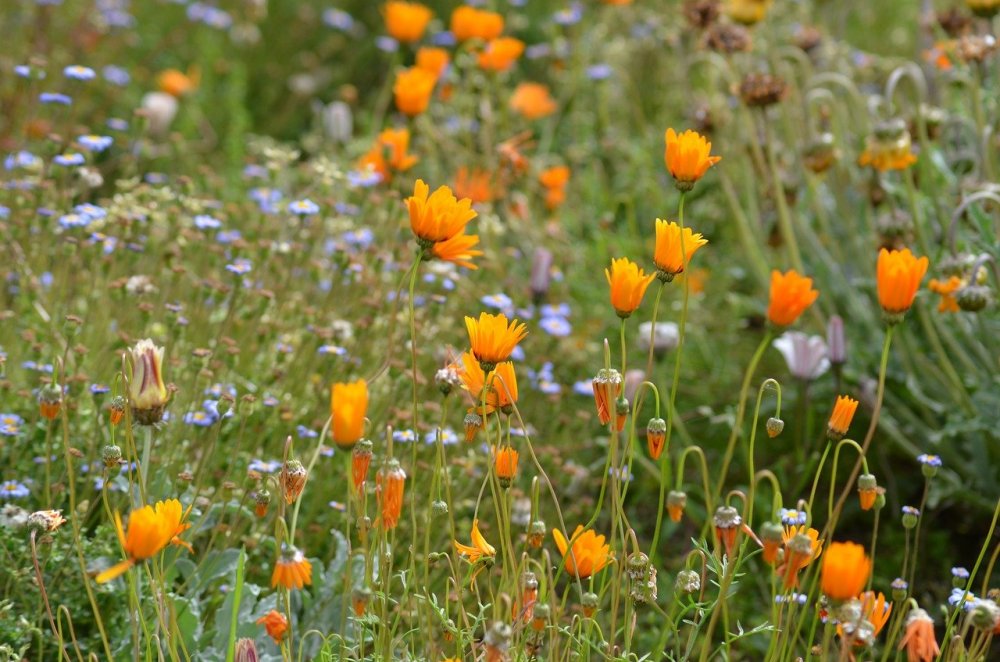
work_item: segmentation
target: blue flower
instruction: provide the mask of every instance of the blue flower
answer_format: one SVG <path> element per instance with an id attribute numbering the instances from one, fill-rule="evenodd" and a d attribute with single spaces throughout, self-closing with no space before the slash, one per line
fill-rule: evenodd
<path id="1" fill-rule="evenodd" d="M 553 15 L 552 19 L 557 25 L 568 26 L 573 25 L 579 22 L 582 18 L 583 10 L 579 3 L 574 3 L 570 7 L 557 11 Z"/>
<path id="2" fill-rule="evenodd" d="M 271 395 L 265 395 L 262 401 L 262 405 L 266 407 L 274 407 L 281 403 L 275 396 Z"/>
<path id="3" fill-rule="evenodd" d="M 326 9 L 322 14 L 322 22 L 329 27 L 346 32 L 351 30 L 354 26 L 354 20 L 352 16 L 346 12 L 338 9 Z"/>
<path id="4" fill-rule="evenodd" d="M 90 392 L 95 395 L 105 394 L 109 392 L 110 388 L 106 385 L 97 383 L 92 383 L 89 388 Z"/>
<path id="5" fill-rule="evenodd" d="M 298 436 L 303 439 L 314 438 L 318 437 L 318 432 L 315 431 L 300 424 L 296 428 Z"/>
<path id="6" fill-rule="evenodd" d="M 75 212 L 86 216 L 93 220 L 99 220 L 105 218 L 108 212 L 102 207 L 89 203 L 82 203 L 75 206 L 73 210 Z"/>
<path id="7" fill-rule="evenodd" d="M 457 42 L 455 35 L 450 31 L 442 31 L 431 36 L 431 44 L 442 47 L 449 47 L 454 46 Z"/>
<path id="8" fill-rule="evenodd" d="M 453 429 L 449 428 L 443 428 L 440 430 L 441 434 L 441 441 L 443 445 L 453 445 L 458 443 L 459 437 Z M 430 445 L 437 443 L 437 430 L 427 432 L 424 436 L 424 443 Z"/>
<path id="9" fill-rule="evenodd" d="M 416 434 L 413 430 L 407 429 L 400 430 L 394 430 L 392 436 L 394 442 L 401 443 L 410 443 L 416 440 Z"/>
<path id="10" fill-rule="evenodd" d="M 323 344 L 318 349 L 318 354 L 325 355 L 346 356 L 347 352 L 346 348 L 331 344 Z"/>
<path id="11" fill-rule="evenodd" d="M 127 70 L 121 67 L 114 65 L 107 65 L 102 70 L 102 75 L 107 81 L 116 86 L 123 87 L 127 85 L 130 81 L 130 76 Z"/>
<path id="12" fill-rule="evenodd" d="M 258 179 L 266 179 L 268 175 L 268 172 L 266 168 L 257 164 L 249 164 L 244 167 L 243 172 L 244 177 L 251 179 L 257 178 Z"/>
<path id="13" fill-rule="evenodd" d="M 589 79 L 596 81 L 605 80 L 611 77 L 613 73 L 613 68 L 607 64 L 601 63 L 589 66 L 586 70 L 586 74 Z"/>
<path id="14" fill-rule="evenodd" d="M 975 595 L 971 592 L 968 592 L 961 588 L 953 588 L 947 602 L 952 606 L 956 606 L 961 605 L 966 612 L 973 607 L 977 599 Z"/>
<path id="15" fill-rule="evenodd" d="M 968 579 L 970 575 L 969 571 L 963 567 L 951 567 L 951 573 L 954 578 L 961 579 Z"/>
<path id="16" fill-rule="evenodd" d="M 196 410 L 185 414 L 183 418 L 184 423 L 201 427 L 208 427 L 214 424 L 217 419 L 211 416 L 209 413 L 202 410 Z"/>
<path id="17" fill-rule="evenodd" d="M 10 213 L 10 209 L 6 206 L 0 205 L 0 219 L 4 219 L 8 218 Z"/>
<path id="18" fill-rule="evenodd" d="M 6 170 L 10 171 L 18 168 L 33 169 L 39 168 L 44 164 L 41 158 L 26 150 L 21 150 L 13 154 L 8 155 L 4 160 L 4 166 Z"/>
<path id="19" fill-rule="evenodd" d="M 77 140 L 78 144 L 82 147 L 90 151 L 97 152 L 103 152 L 113 144 L 113 138 L 109 136 L 102 136 L 91 134 L 80 136 Z"/>
<path id="20" fill-rule="evenodd" d="M 793 509 L 780 508 L 779 515 L 782 524 L 789 526 L 798 526 L 805 525 L 807 520 L 807 516 L 806 512 Z"/>
<path id="21" fill-rule="evenodd" d="M 123 132 L 129 130 L 129 125 L 127 121 L 123 119 L 119 118 L 109 118 L 106 122 L 106 124 L 110 129 Z"/>
<path id="22" fill-rule="evenodd" d="M 303 199 L 290 202 L 288 206 L 288 211 L 296 215 L 311 215 L 319 212 L 319 205 L 308 199 Z"/>
<path id="23" fill-rule="evenodd" d="M 237 230 L 220 231 L 216 236 L 216 242 L 223 244 L 229 244 L 242 238 L 241 233 Z"/>
<path id="24" fill-rule="evenodd" d="M 14 69 L 14 73 L 18 76 L 24 78 L 30 77 L 31 73 L 31 68 L 27 65 L 15 65 Z"/>
<path id="25" fill-rule="evenodd" d="M 252 264 L 248 259 L 240 258 L 225 266 L 226 270 L 238 275 L 243 275 L 249 273 L 252 269 Z"/>
<path id="26" fill-rule="evenodd" d="M 80 65 L 71 65 L 64 68 L 63 73 L 68 78 L 81 81 L 89 81 L 96 77 L 95 71 L 91 68 Z"/>
<path id="27" fill-rule="evenodd" d="M 552 316 L 553 317 L 544 317 L 539 323 L 539 327 L 548 334 L 557 337 L 564 337 L 569 335 L 573 329 L 570 324 L 565 318 Z"/>
<path id="28" fill-rule="evenodd" d="M 72 152 L 66 153 L 58 155 L 53 158 L 54 163 L 61 166 L 75 166 L 82 165 L 85 161 L 83 154 Z"/>
<path id="29" fill-rule="evenodd" d="M 273 473 L 282 468 L 282 462 L 275 460 L 265 461 L 258 459 L 253 459 L 248 466 L 248 470 L 255 471 L 261 473 Z"/>
<path id="30" fill-rule="evenodd" d="M 940 457 L 936 455 L 928 454 L 922 454 L 917 457 L 917 461 L 923 465 L 929 466 L 937 468 L 942 466 L 942 461 Z"/>
<path id="31" fill-rule="evenodd" d="M 234 385 L 228 384 L 215 383 L 204 390 L 203 394 L 211 396 L 217 399 L 222 397 L 223 394 L 227 394 L 231 397 L 235 399 L 238 392 Z"/>
<path id="32" fill-rule="evenodd" d="M 509 296 L 502 293 L 496 293 L 498 294 L 485 295 L 480 300 L 485 306 L 500 310 L 509 310 L 512 306 L 513 303 Z"/>
<path id="33" fill-rule="evenodd" d="M 210 215 L 201 214 L 194 217 L 194 223 L 197 228 L 202 230 L 211 229 L 217 229 L 221 227 L 222 223 L 220 220 Z"/>
<path id="34" fill-rule="evenodd" d="M 39 95 L 39 101 L 44 104 L 48 104 L 52 103 L 56 104 L 67 105 L 67 106 L 72 104 L 72 98 L 66 94 L 58 93 L 44 92 Z"/>
<path id="35" fill-rule="evenodd" d="M 347 173 L 347 180 L 350 188 L 369 188 L 378 185 L 382 180 L 382 176 L 373 170 L 369 169 L 365 171 L 352 170 Z"/>
<path id="36" fill-rule="evenodd" d="M 586 379 L 574 382 L 572 389 L 575 394 L 583 396 L 593 396 L 593 379 Z"/>
<path id="37" fill-rule="evenodd" d="M 8 499 L 21 498 L 29 496 L 30 492 L 26 485 L 20 482 L 12 480 L 10 480 L 0 484 L 0 499 Z"/>
<path id="38" fill-rule="evenodd" d="M 85 227 L 91 223 L 93 219 L 86 215 L 73 212 L 64 215 L 59 218 L 58 222 L 60 226 L 66 229 L 71 229 Z"/>

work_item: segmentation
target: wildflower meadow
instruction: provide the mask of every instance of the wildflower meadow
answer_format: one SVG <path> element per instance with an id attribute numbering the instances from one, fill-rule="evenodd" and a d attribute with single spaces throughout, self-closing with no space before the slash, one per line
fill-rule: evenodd
<path id="1" fill-rule="evenodd" d="M 0 21 L 0 662 L 401 660 L 454 661 L 596 660 L 976 662 L 1000 659 L 1000 319 L 995 301 L 1000 269 L 1000 0 L 2 0 Z"/>

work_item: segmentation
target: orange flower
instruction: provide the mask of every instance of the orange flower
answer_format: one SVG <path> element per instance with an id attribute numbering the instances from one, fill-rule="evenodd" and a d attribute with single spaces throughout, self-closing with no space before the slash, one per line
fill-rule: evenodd
<path id="1" fill-rule="evenodd" d="M 495 197 L 492 188 L 492 176 L 490 172 L 480 168 L 469 169 L 463 166 L 457 170 L 454 182 L 454 192 L 457 197 L 470 199 L 473 204 L 489 202 Z"/>
<path id="2" fill-rule="evenodd" d="M 352 453 L 351 472 L 353 485 L 358 492 L 361 493 L 365 484 L 372 457 L 372 443 L 367 440 L 363 440 L 353 448 Z"/>
<path id="3" fill-rule="evenodd" d="M 612 259 L 611 268 L 605 270 L 606 277 L 610 287 L 610 297 L 612 305 L 620 318 L 628 318 L 639 306 L 646 290 L 654 278 L 655 274 L 648 275 L 633 262 L 627 258 Z"/>
<path id="4" fill-rule="evenodd" d="M 508 488 L 516 475 L 518 466 L 519 452 L 508 445 L 498 450 L 494 447 L 494 462 L 495 470 L 501 486 Z"/>
<path id="5" fill-rule="evenodd" d="M 848 600 L 858 595 L 863 589 L 871 571 L 871 561 L 867 556 L 863 546 L 850 542 L 832 542 L 826 551 L 821 571 L 821 590 L 830 598 L 834 600 Z"/>
<path id="6" fill-rule="evenodd" d="M 157 76 L 157 85 L 160 91 L 164 92 L 178 98 L 191 92 L 198 87 L 200 75 L 197 68 L 191 68 L 187 74 L 175 69 L 169 69 L 162 72 Z"/>
<path id="7" fill-rule="evenodd" d="M 186 515 L 177 499 L 156 502 L 154 506 L 147 505 L 130 513 L 127 532 L 123 527 L 120 515 L 116 512 L 114 518 L 117 535 L 126 557 L 123 561 L 100 573 L 96 578 L 97 583 L 104 583 L 118 577 L 138 562 L 144 561 L 156 555 L 171 543 L 187 547 L 190 551 L 190 546 L 177 537 L 191 525 L 183 522 Z"/>
<path id="8" fill-rule="evenodd" d="M 770 290 L 770 301 L 767 313 L 769 320 L 777 326 L 787 326 L 793 323 L 818 297 L 819 292 L 812 289 L 812 278 L 800 276 L 796 271 L 790 270 L 784 274 L 774 270 L 771 275 Z"/>
<path id="9" fill-rule="evenodd" d="M 471 344 L 472 352 L 484 370 L 491 370 L 499 363 L 506 361 L 516 346 L 527 334 L 526 325 L 515 319 L 509 321 L 504 314 L 497 314 L 481 313 L 478 319 L 465 316 L 465 321 Z"/>
<path id="10" fill-rule="evenodd" d="M 858 406 L 858 401 L 846 396 L 838 396 L 835 402 L 835 406 L 828 422 L 828 434 L 832 439 L 839 440 L 846 434 L 852 421 Z"/>
<path id="11" fill-rule="evenodd" d="M 450 63 L 450 56 L 447 50 L 437 47 L 422 47 L 417 50 L 416 57 L 416 67 L 434 74 L 436 78 L 440 78 Z"/>
<path id="12" fill-rule="evenodd" d="M 276 645 L 280 645 L 286 635 L 288 628 L 288 621 L 284 614 L 273 609 L 256 621 L 257 625 L 264 625 L 267 633 L 274 641 Z"/>
<path id="13" fill-rule="evenodd" d="M 933 292 L 940 295 L 941 297 L 938 307 L 938 312 L 958 312 L 960 311 L 955 294 L 957 290 L 964 286 L 965 282 L 957 276 L 952 275 L 945 282 L 933 278 L 929 283 L 929 289 Z"/>
<path id="14" fill-rule="evenodd" d="M 699 233 L 695 233 L 688 227 L 681 228 L 676 222 L 670 222 L 660 219 L 656 219 L 655 227 L 656 231 L 656 242 L 654 256 L 654 262 L 659 272 L 658 276 L 667 283 L 675 276 L 684 271 L 694 253 L 702 246 L 709 242 Z"/>
<path id="15" fill-rule="evenodd" d="M 569 574 L 580 579 L 584 579 L 601 570 L 614 559 L 604 535 L 596 535 L 594 531 L 590 529 L 585 530 L 578 524 L 568 544 L 564 534 L 555 528 L 552 532 L 557 547 L 564 558 L 564 567 Z"/>
<path id="16" fill-rule="evenodd" d="M 427 25 L 433 16 L 433 12 L 427 7 L 418 3 L 399 0 L 390 0 L 383 8 L 385 22 L 388 33 L 396 40 L 405 43 L 412 43 L 420 40 L 424 33 Z"/>
<path id="17" fill-rule="evenodd" d="M 407 69 L 403 69 L 397 73 L 393 88 L 395 103 L 400 112 L 412 117 L 424 112 L 427 108 L 437 80 L 437 75 L 418 67 L 414 67 Z"/>
<path id="18" fill-rule="evenodd" d="M 694 131 L 688 130 L 678 135 L 672 128 L 668 128 L 665 135 L 665 159 L 666 167 L 675 180 L 676 186 L 682 190 L 689 190 L 696 182 L 702 178 L 709 168 L 721 160 L 721 156 L 710 156 L 711 144 L 706 138 Z"/>
<path id="19" fill-rule="evenodd" d="M 487 380 L 495 394 L 497 405 L 500 409 L 509 414 L 518 399 L 518 387 L 513 362 L 506 361 L 497 364 L 494 370 Z"/>
<path id="20" fill-rule="evenodd" d="M 785 557 L 783 566 L 778 568 L 778 574 L 782 574 L 784 578 L 784 586 L 786 590 L 797 586 L 798 573 L 822 554 L 822 547 L 823 541 L 818 538 L 819 532 L 815 529 L 802 525 L 786 527 L 783 533 L 783 540 L 785 548 Z"/>
<path id="21" fill-rule="evenodd" d="M 467 235 L 463 232 L 448 239 L 434 244 L 431 250 L 432 255 L 439 260 L 453 263 L 474 270 L 478 268 L 471 260 L 475 257 L 483 255 L 483 251 L 472 248 L 479 243 L 479 235 Z"/>
<path id="22" fill-rule="evenodd" d="M 566 166 L 556 166 L 544 170 L 539 176 L 539 180 L 542 186 L 546 188 L 545 200 L 547 208 L 551 210 L 556 208 L 564 202 L 566 195 L 566 186 L 570 177 L 570 169 Z"/>
<path id="23" fill-rule="evenodd" d="M 389 181 L 394 173 L 403 172 L 409 169 L 419 161 L 418 157 L 408 153 L 410 138 L 410 133 L 407 128 L 387 129 L 381 132 L 369 152 L 362 156 L 358 163 L 359 168 L 363 170 L 369 167 L 381 176 L 382 181 Z"/>
<path id="24" fill-rule="evenodd" d="M 417 180 L 414 187 L 414 194 L 405 200 L 409 213 L 411 228 L 418 240 L 428 244 L 442 242 L 462 233 L 467 223 L 478 215 L 471 207 L 472 201 L 468 199 L 457 200 L 448 186 L 441 186 L 431 195 L 429 187 L 423 180 Z"/>
<path id="25" fill-rule="evenodd" d="M 312 568 L 311 564 L 301 551 L 293 547 L 285 546 L 274 567 L 271 580 L 271 588 L 275 588 L 280 585 L 287 590 L 300 589 L 304 586 L 311 585 L 311 578 Z"/>
<path id="26" fill-rule="evenodd" d="M 887 601 L 883 593 L 879 592 L 877 595 L 872 591 L 867 591 L 857 596 L 862 605 L 861 610 L 863 615 L 874 627 L 874 635 L 877 636 L 881 631 L 889 619 L 892 609 L 892 603 Z"/>
<path id="27" fill-rule="evenodd" d="M 893 316 L 901 316 L 911 307 L 920 283 L 928 268 L 928 257 L 917 258 L 907 249 L 889 251 L 884 248 L 879 251 L 877 263 L 877 286 L 879 303 L 885 312 Z"/>
<path id="28" fill-rule="evenodd" d="M 453 544 L 457 552 L 472 564 L 478 564 L 481 559 L 484 563 L 477 567 L 473 575 L 473 579 L 480 570 L 491 565 L 495 557 L 496 551 L 494 547 L 488 543 L 480 531 L 478 525 L 478 519 L 474 519 L 471 534 L 471 539 L 472 545 L 466 545 L 455 540 Z"/>
<path id="29" fill-rule="evenodd" d="M 510 69 L 524 51 L 525 45 L 521 40 L 510 37 L 499 37 L 489 41 L 478 57 L 478 63 L 481 68 L 491 71 L 501 72 Z"/>
<path id="30" fill-rule="evenodd" d="M 364 424 L 368 403 L 368 390 L 366 381 L 362 379 L 351 383 L 334 383 L 331 388 L 331 396 L 332 436 L 335 443 L 342 448 L 350 448 L 362 438 L 364 430 Z"/>
<path id="31" fill-rule="evenodd" d="M 607 425 L 611 422 L 613 414 L 616 410 L 616 404 L 623 387 L 623 380 L 621 374 L 616 369 L 601 369 L 592 381 L 592 385 L 599 421 L 602 426 Z M 616 422 L 616 427 L 619 432 L 623 430 L 625 422 L 625 415 L 617 415 Z"/>
<path id="32" fill-rule="evenodd" d="M 915 608 L 910 612 L 905 625 L 905 633 L 899 645 L 900 649 L 906 648 L 908 662 L 932 662 L 940 653 L 940 648 L 936 641 L 933 621 L 924 609 Z"/>
<path id="33" fill-rule="evenodd" d="M 383 527 L 388 530 L 396 527 L 402 509 L 405 485 L 406 474 L 395 458 L 391 458 L 378 472 L 376 478 L 376 493 Z"/>
<path id="34" fill-rule="evenodd" d="M 533 120 L 553 114 L 559 107 L 550 94 L 549 88 L 544 84 L 532 82 L 521 82 L 515 88 L 509 102 L 511 109 L 518 113 L 528 120 Z"/>
<path id="35" fill-rule="evenodd" d="M 494 412 L 498 405 L 496 391 L 491 387 L 487 387 L 487 376 L 479 362 L 471 352 L 464 352 L 461 357 L 460 377 L 464 388 L 474 400 L 474 406 L 472 411 L 484 416 Z"/>
<path id="36" fill-rule="evenodd" d="M 450 21 L 450 29 L 458 42 L 476 38 L 488 41 L 497 37 L 502 33 L 504 26 L 504 19 L 500 14 L 468 6 L 460 6 L 453 11 Z"/>

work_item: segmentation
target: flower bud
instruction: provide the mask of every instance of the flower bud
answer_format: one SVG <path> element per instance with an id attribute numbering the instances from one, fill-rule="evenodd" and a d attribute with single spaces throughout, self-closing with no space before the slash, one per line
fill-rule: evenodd
<path id="1" fill-rule="evenodd" d="M 599 601 L 597 594 L 590 592 L 588 592 L 583 594 L 581 601 L 582 610 L 585 617 L 590 618 L 596 613 L 598 607 Z"/>
<path id="2" fill-rule="evenodd" d="M 432 513 L 436 515 L 444 515 L 449 512 L 449 508 L 447 502 L 440 500 L 434 500 L 432 503 Z"/>
<path id="3" fill-rule="evenodd" d="M 162 370 L 163 348 L 157 346 L 149 338 L 140 341 L 129 350 L 132 373 L 129 383 L 129 402 L 136 420 L 143 425 L 153 425 L 161 420 L 168 401 L 168 392 L 162 378 Z"/>
<path id="4" fill-rule="evenodd" d="M 845 364 L 847 359 L 846 351 L 846 342 L 843 319 L 837 315 L 833 315 L 828 322 L 827 335 L 827 358 L 833 366 Z"/>
<path id="5" fill-rule="evenodd" d="M 720 506 L 713 517 L 713 522 L 717 539 L 723 544 L 726 554 L 731 557 L 736 541 L 737 535 L 742 524 L 742 518 L 736 508 L 729 506 Z"/>
<path id="6" fill-rule="evenodd" d="M 896 578 L 891 584 L 891 592 L 893 600 L 897 602 L 901 602 L 906 599 L 908 592 L 908 582 L 902 578 Z"/>
<path id="7" fill-rule="evenodd" d="M 902 523 L 905 529 L 912 529 L 917 525 L 920 515 L 920 511 L 916 508 L 909 506 L 902 506 Z"/>
<path id="8" fill-rule="evenodd" d="M 553 255 L 549 250 L 540 247 L 535 250 L 533 257 L 530 281 L 530 289 L 536 304 L 541 302 L 549 291 L 550 276 L 553 260 Z"/>
<path id="9" fill-rule="evenodd" d="M 634 581 L 638 581 L 645 578 L 649 565 L 649 558 L 644 552 L 636 552 L 629 556 L 626 566 L 626 572 L 630 579 Z"/>
<path id="10" fill-rule="evenodd" d="M 364 486 L 372 457 L 372 442 L 367 439 L 361 439 L 352 450 L 352 462 L 351 466 L 352 478 L 355 490 L 360 493 Z"/>
<path id="11" fill-rule="evenodd" d="M 488 660 L 502 660 L 510 646 L 513 635 L 513 631 L 510 626 L 500 621 L 494 621 L 487 630 L 484 636 L 483 642 L 486 648 Z"/>
<path id="12" fill-rule="evenodd" d="M 670 490 L 667 496 L 667 508 L 671 521 L 675 522 L 679 522 L 683 515 L 686 506 L 687 496 L 684 491 Z"/>
<path id="13" fill-rule="evenodd" d="M 113 397 L 109 405 L 109 419 L 112 425 L 117 426 L 121 421 L 124 415 L 126 405 L 126 401 L 124 397 L 120 395 Z"/>
<path id="14" fill-rule="evenodd" d="M 259 657 L 255 642 L 252 638 L 240 638 L 236 643 L 233 658 L 234 662 L 258 662 Z"/>
<path id="15" fill-rule="evenodd" d="M 766 423 L 766 430 L 769 437 L 774 438 L 782 433 L 784 426 L 784 421 L 779 418 L 773 417 L 769 417 Z"/>
<path id="16" fill-rule="evenodd" d="M 698 592 L 701 588 L 701 581 L 698 573 L 690 569 L 680 570 L 675 581 L 675 592 L 682 594 L 692 594 Z"/>
<path id="17" fill-rule="evenodd" d="M 858 479 L 858 490 L 861 509 L 866 511 L 871 510 L 874 506 L 878 491 L 878 487 L 876 477 L 871 474 L 861 474 Z"/>
<path id="18" fill-rule="evenodd" d="M 766 522 L 761 526 L 760 536 L 763 546 L 763 561 L 769 564 L 773 564 L 777 559 L 778 553 L 784 541 L 784 531 L 782 526 L 774 522 Z"/>
<path id="19" fill-rule="evenodd" d="M 356 617 L 360 617 L 364 614 L 366 609 L 372 598 L 373 593 L 370 588 L 365 587 L 353 590 L 351 599 L 352 603 L 352 608 Z"/>
<path id="20" fill-rule="evenodd" d="M 267 514 L 271 499 L 271 493 L 264 487 L 257 491 L 254 498 L 255 500 L 255 513 L 258 518 L 263 518 Z"/>
<path id="21" fill-rule="evenodd" d="M 532 548 L 540 548 L 546 534 L 547 530 L 545 522 L 540 520 L 535 520 L 530 524 L 527 537 L 528 543 Z"/>
<path id="22" fill-rule="evenodd" d="M 287 460 L 284 465 L 280 477 L 281 486 L 284 497 L 287 504 L 293 503 L 299 496 L 303 490 L 307 479 L 307 471 L 300 461 L 296 460 Z"/>
<path id="23" fill-rule="evenodd" d="M 531 621 L 531 628 L 536 632 L 540 632 L 545 628 L 550 616 L 551 610 L 549 605 L 545 603 L 539 603 L 534 606 L 533 613 L 533 617 Z"/>
<path id="24" fill-rule="evenodd" d="M 463 424 L 465 429 L 465 440 L 467 443 L 473 441 L 479 431 L 483 426 L 483 418 L 473 411 L 469 411 L 464 418 Z"/>
<path id="25" fill-rule="evenodd" d="M 650 457 L 654 460 L 658 460 L 663 450 L 665 439 L 667 426 L 665 421 L 661 418 L 651 418 L 647 425 L 647 444 Z"/>
<path id="26" fill-rule="evenodd" d="M 928 454 L 921 454 L 916 458 L 921 465 L 922 474 L 929 479 L 937 475 L 939 469 L 942 465 L 942 462 L 939 456 Z"/>
<path id="27" fill-rule="evenodd" d="M 970 575 L 968 570 L 963 567 L 952 567 L 951 572 L 953 577 L 952 584 L 955 588 L 960 588 L 964 589 L 966 586 Z"/>
<path id="28" fill-rule="evenodd" d="M 983 285 L 969 284 L 959 290 L 956 294 L 956 300 L 958 305 L 963 311 L 972 312 L 978 312 L 984 309 L 991 301 L 991 292 L 989 288 Z"/>
<path id="29" fill-rule="evenodd" d="M 44 418 L 51 420 L 55 419 L 58 415 L 60 411 L 63 399 L 63 392 L 59 385 L 55 384 L 48 384 L 40 389 L 38 396 L 39 413 Z"/>
<path id="30" fill-rule="evenodd" d="M 1000 608 L 993 600 L 985 599 L 979 599 L 974 601 L 969 617 L 974 627 L 987 631 L 992 631 L 1000 621 Z"/>
<path id="31" fill-rule="evenodd" d="M 446 396 L 450 394 L 453 390 L 461 385 L 461 378 L 456 368 L 452 364 L 438 370 L 435 374 L 435 382 L 442 394 Z"/>
<path id="32" fill-rule="evenodd" d="M 113 468 L 118 466 L 122 458 L 122 452 L 120 447 L 116 445 L 107 445 L 103 448 L 102 455 L 102 461 L 107 468 Z"/>

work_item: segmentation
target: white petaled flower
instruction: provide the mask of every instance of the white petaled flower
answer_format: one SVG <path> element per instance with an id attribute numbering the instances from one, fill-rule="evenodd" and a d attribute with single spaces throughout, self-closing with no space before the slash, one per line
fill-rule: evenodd
<path id="1" fill-rule="evenodd" d="M 169 94 L 162 92 L 149 92 L 142 98 L 141 105 L 144 114 L 147 119 L 150 132 L 155 135 L 161 135 L 166 133 L 178 112 L 178 102 L 176 98 Z"/>
<path id="2" fill-rule="evenodd" d="M 151 339 L 145 339 L 138 342 L 130 350 L 132 374 L 129 384 L 129 398 L 132 409 L 140 423 L 149 425 L 160 420 L 168 400 L 168 392 L 163 381 L 162 372 L 163 348 L 157 346 Z"/>
<path id="3" fill-rule="evenodd" d="M 640 350 L 645 352 L 649 350 L 651 333 L 652 332 L 653 350 L 659 353 L 671 351 L 677 347 L 679 340 L 679 329 L 677 324 L 672 322 L 657 322 L 654 331 L 651 322 L 644 322 L 639 325 L 636 342 Z"/>
<path id="4" fill-rule="evenodd" d="M 796 331 L 788 331 L 773 341 L 773 345 L 784 357 L 793 377 L 809 381 L 814 380 L 826 372 L 830 366 L 826 342 L 821 336 L 810 336 L 804 333 Z"/>

